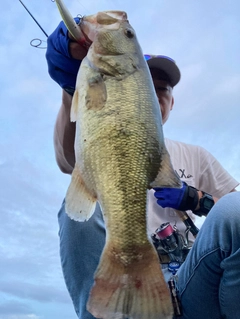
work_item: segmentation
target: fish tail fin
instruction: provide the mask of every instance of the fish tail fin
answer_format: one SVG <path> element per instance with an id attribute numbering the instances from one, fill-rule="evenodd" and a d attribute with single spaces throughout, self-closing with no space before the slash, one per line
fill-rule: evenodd
<path id="1" fill-rule="evenodd" d="M 156 178 L 150 185 L 152 187 L 165 187 L 180 188 L 182 187 L 182 183 L 179 177 L 173 168 L 171 161 L 170 156 L 167 150 L 166 151 L 166 152 L 162 154 L 162 158 L 158 174 Z"/>
<path id="2" fill-rule="evenodd" d="M 141 259 L 133 261 L 129 264 L 124 264 L 116 256 L 116 250 L 109 254 L 109 250 L 104 249 L 99 266 L 95 274 L 95 283 L 91 291 L 87 306 L 88 311 L 96 318 L 111 319 L 122 319 L 126 318 L 143 319 L 147 318 L 156 319 L 172 319 L 172 305 L 169 291 L 160 268 L 158 257 L 153 247 L 149 243 L 148 249 L 143 256 L 140 250 Z"/>
<path id="3" fill-rule="evenodd" d="M 87 220 L 91 217 L 94 212 L 96 204 L 96 200 L 86 187 L 77 169 L 75 167 L 72 174 L 71 182 L 67 191 L 66 198 L 66 212 L 72 220 L 81 221 Z"/>

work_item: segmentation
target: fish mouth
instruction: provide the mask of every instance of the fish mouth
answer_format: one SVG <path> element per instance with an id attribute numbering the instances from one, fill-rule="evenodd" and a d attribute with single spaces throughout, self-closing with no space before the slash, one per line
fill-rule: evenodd
<path id="1" fill-rule="evenodd" d="M 107 11 L 99 12 L 93 15 L 85 16 L 81 19 L 78 25 L 76 22 L 62 0 L 55 0 L 56 3 L 61 16 L 68 30 L 74 39 L 81 44 L 84 42 L 89 46 L 90 46 L 96 34 L 98 27 L 103 25 L 109 29 L 119 29 L 119 23 L 123 21 L 128 21 L 126 12 L 122 11 L 112 10 L 114 11 Z"/>
<path id="2" fill-rule="evenodd" d="M 114 10 L 116 11 L 107 11 L 99 12 L 96 14 L 97 22 L 102 25 L 110 25 L 116 23 L 114 22 L 123 21 L 128 21 L 126 12 L 122 11 L 118 11 Z"/>

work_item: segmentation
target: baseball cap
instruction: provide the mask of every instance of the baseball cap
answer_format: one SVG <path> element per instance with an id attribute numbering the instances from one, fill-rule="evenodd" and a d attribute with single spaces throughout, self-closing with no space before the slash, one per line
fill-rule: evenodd
<path id="1" fill-rule="evenodd" d="M 144 54 L 144 57 L 148 64 L 149 68 L 156 68 L 161 70 L 165 72 L 168 76 L 170 80 L 170 83 L 173 87 L 180 81 L 181 75 L 180 71 L 174 60 L 167 56 L 162 55 L 158 55 Z"/>

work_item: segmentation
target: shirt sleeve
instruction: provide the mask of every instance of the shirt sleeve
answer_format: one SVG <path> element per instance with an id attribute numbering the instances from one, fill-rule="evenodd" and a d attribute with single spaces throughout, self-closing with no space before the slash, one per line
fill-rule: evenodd
<path id="1" fill-rule="evenodd" d="M 201 174 L 198 187 L 199 189 L 209 193 L 215 197 L 219 198 L 223 196 L 231 191 L 239 185 L 239 182 L 232 177 L 223 167 L 215 157 L 202 147 L 199 147 L 199 154 L 201 169 Z"/>

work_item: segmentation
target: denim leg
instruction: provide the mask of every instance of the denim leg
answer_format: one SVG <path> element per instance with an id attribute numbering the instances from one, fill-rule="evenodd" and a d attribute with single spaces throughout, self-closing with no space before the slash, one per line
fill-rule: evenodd
<path id="1" fill-rule="evenodd" d="M 180 318 L 189 319 L 240 319 L 240 192 L 234 192 L 224 196 L 216 203 L 206 219 L 188 256 L 185 262 L 178 271 L 178 287 L 184 315 Z"/>
<path id="2" fill-rule="evenodd" d="M 86 305 L 90 290 L 93 284 L 93 276 L 99 262 L 99 258 L 103 249 L 105 242 L 105 229 L 101 211 L 99 205 L 97 204 L 96 209 L 92 217 L 86 222 L 79 222 L 71 220 L 65 212 L 65 201 L 64 201 L 58 215 L 59 224 L 60 250 L 60 254 L 63 273 L 66 284 L 74 305 L 75 310 L 79 318 L 84 319 L 91 319 L 95 318 L 86 310 Z"/>

